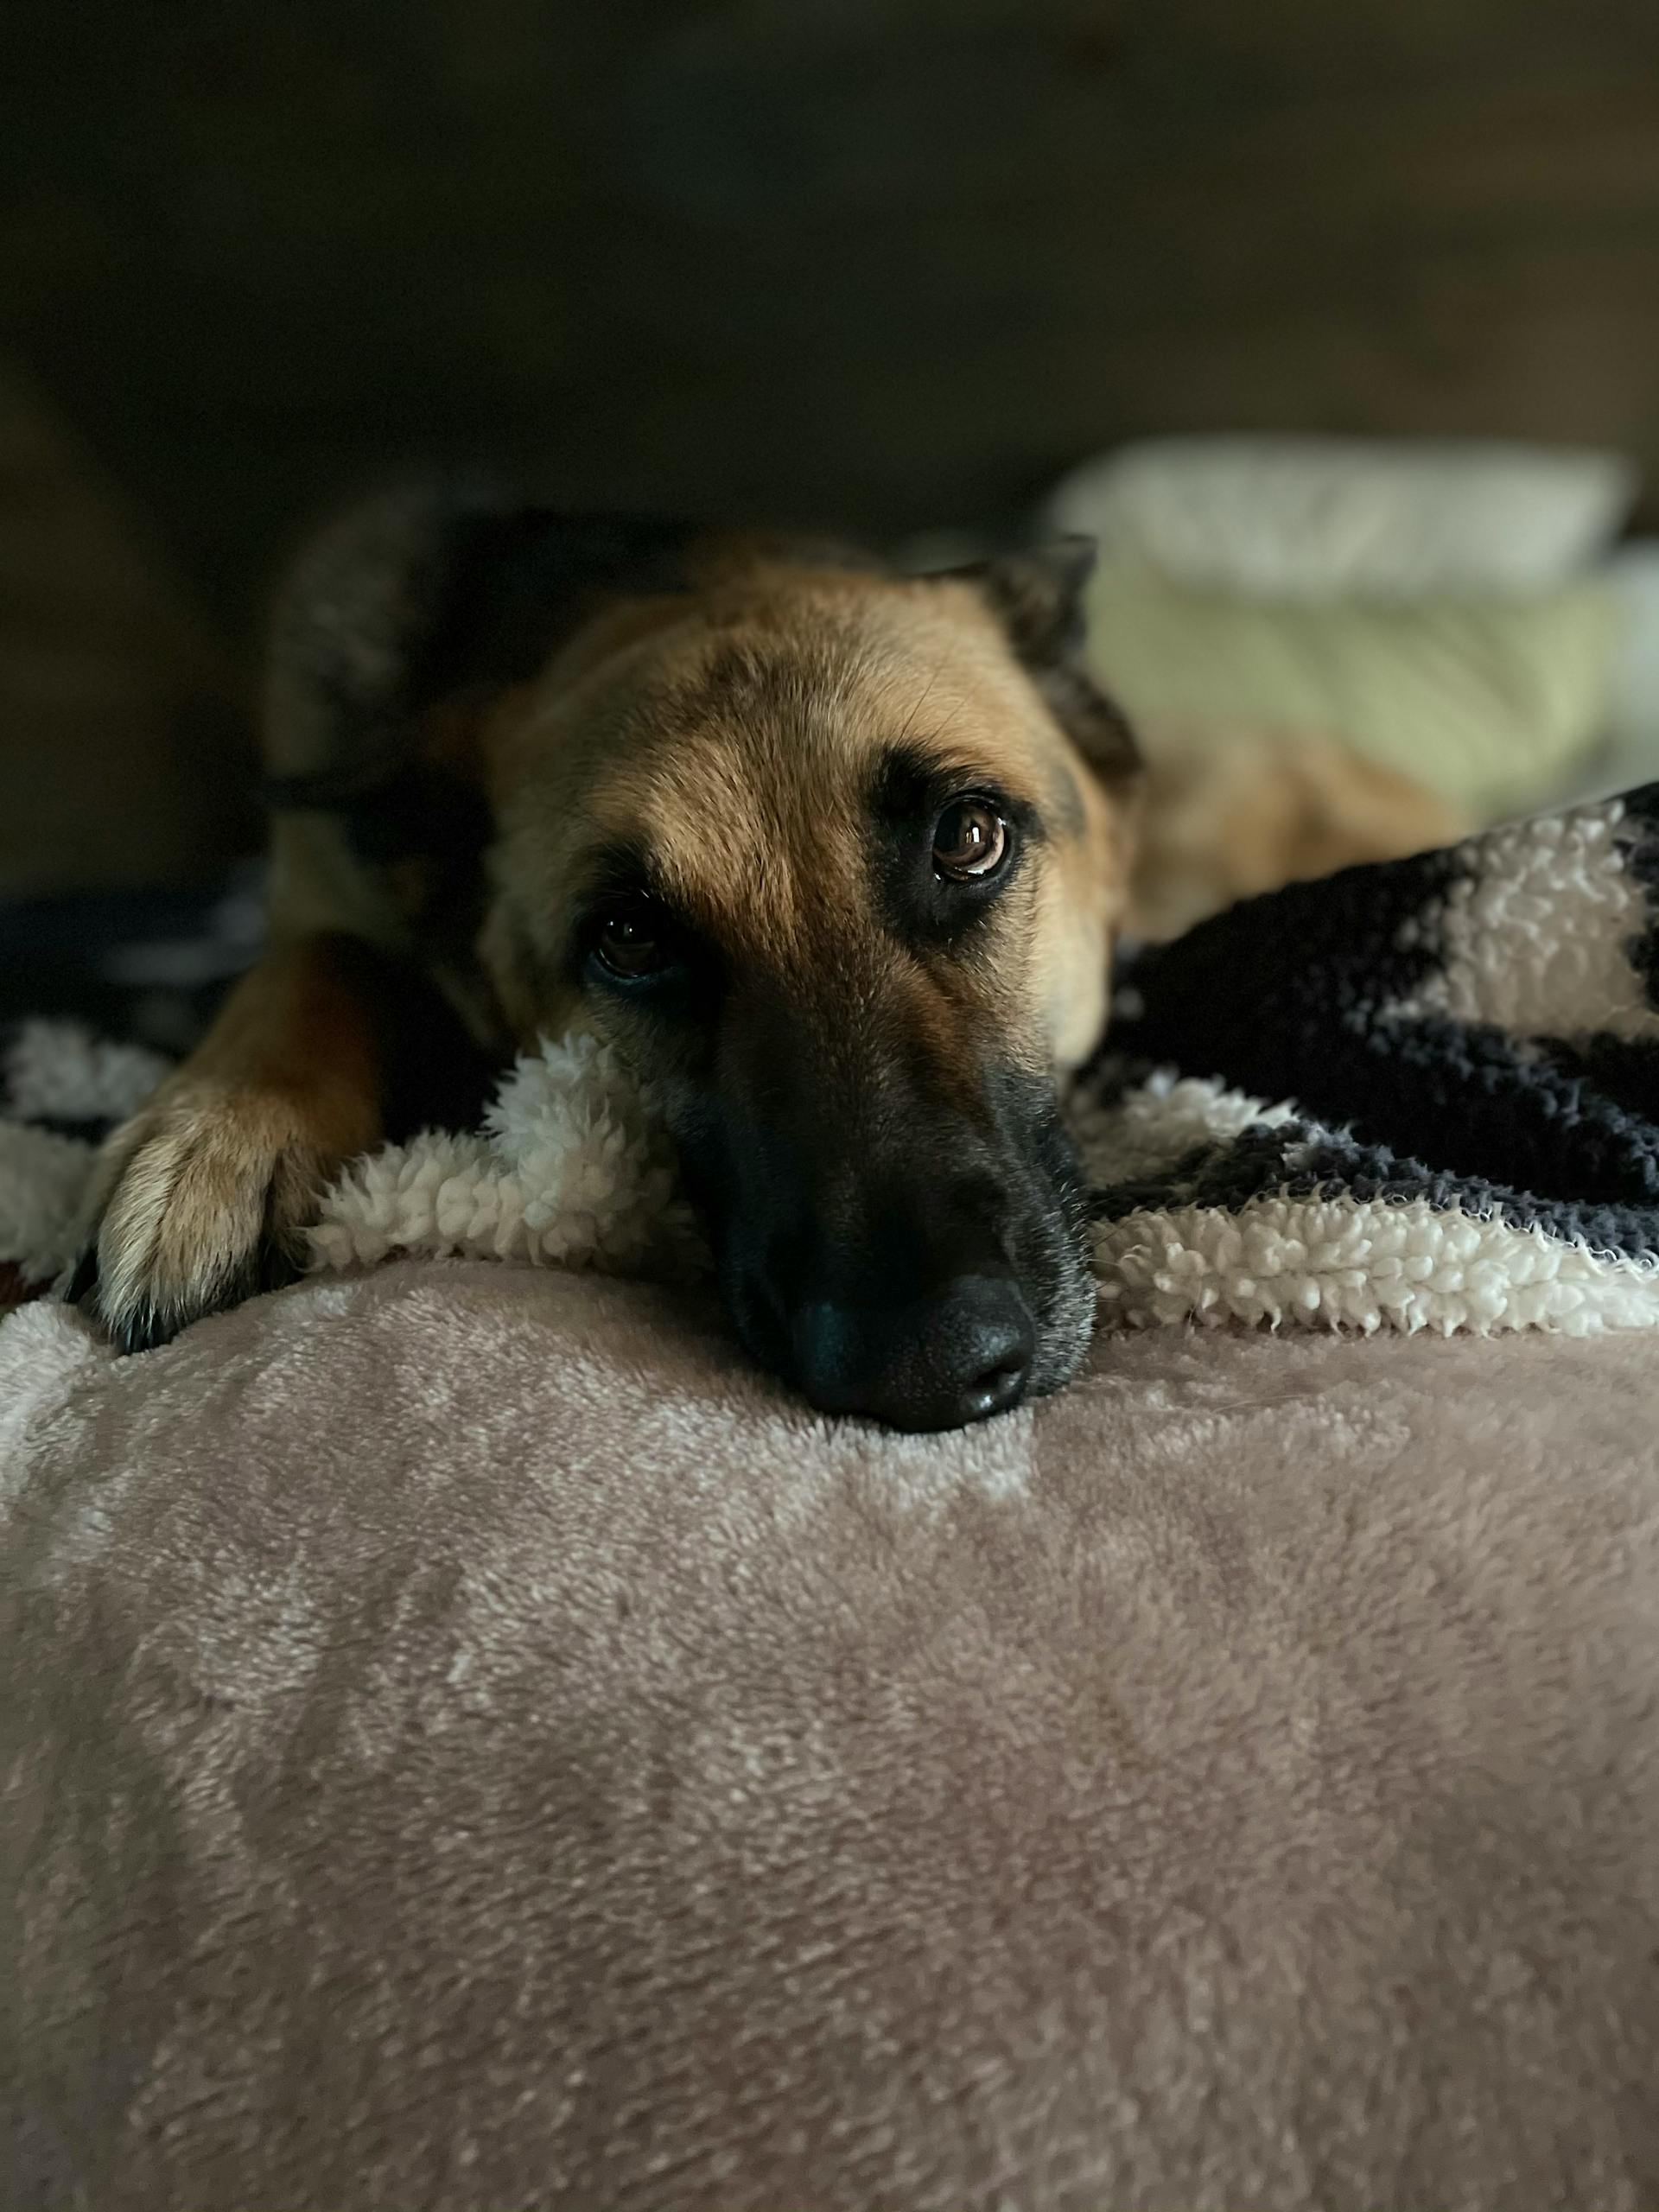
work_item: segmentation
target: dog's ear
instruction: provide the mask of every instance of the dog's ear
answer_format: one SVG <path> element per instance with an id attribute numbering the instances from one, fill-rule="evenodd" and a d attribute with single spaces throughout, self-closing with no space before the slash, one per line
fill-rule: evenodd
<path id="1" fill-rule="evenodd" d="M 605 592 L 673 589 L 683 584 L 684 527 L 644 518 L 565 515 L 486 488 L 436 482 L 395 487 L 347 511 L 312 539 L 291 569 L 277 601 L 270 636 L 266 700 L 267 750 L 279 774 L 357 772 L 368 780 L 380 765 L 403 767 L 421 718 L 445 699 L 523 682 Z"/>
<path id="2" fill-rule="evenodd" d="M 606 594 L 683 588 L 683 526 L 643 518 L 563 515 L 485 486 L 424 482 L 396 487 L 346 511 L 305 546 L 277 598 L 269 645 L 264 704 L 267 800 L 275 810 L 333 816 L 360 863 L 390 872 L 404 901 L 435 927 L 444 914 L 469 915 L 481 881 L 481 856 L 492 831 L 479 736 L 488 706 L 530 675 Z"/>
<path id="3" fill-rule="evenodd" d="M 1109 783 L 1126 779 L 1140 767 L 1140 753 L 1129 725 L 1121 710 L 1096 683 L 1087 662 L 1084 588 L 1095 565 L 1095 541 L 1077 535 L 1068 537 L 946 572 L 950 578 L 974 584 L 995 613 L 1018 658 L 1037 682 L 1056 718 L 1097 774 Z"/>
<path id="4" fill-rule="evenodd" d="M 1084 639 L 1083 589 L 1096 563 L 1095 541 L 1081 536 L 1067 536 L 1036 547 L 995 557 L 956 573 L 976 582 L 998 614 L 1020 658 L 1036 670 L 1054 665 L 1081 653 Z"/>

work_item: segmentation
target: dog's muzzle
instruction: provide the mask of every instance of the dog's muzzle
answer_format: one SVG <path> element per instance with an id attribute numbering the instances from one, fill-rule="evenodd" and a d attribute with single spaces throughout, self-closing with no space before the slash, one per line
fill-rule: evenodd
<path id="1" fill-rule="evenodd" d="M 711 1235 L 724 1300 L 746 1349 L 824 1413 L 868 1417 L 906 1431 L 951 1429 L 1007 1410 L 1071 1379 L 1093 1329 L 1095 1295 L 1077 1158 L 1062 1125 L 1052 1082 L 1017 1070 L 988 1070 L 972 1090 L 951 1089 L 916 1062 L 862 1052 L 806 1051 L 780 1022 L 723 1085 L 683 1095 L 671 1117 L 690 1191 Z"/>
<path id="2" fill-rule="evenodd" d="M 1015 1406 L 1027 1392 L 1036 1348 L 1036 1324 L 1013 1276 L 975 1271 L 946 1277 L 932 1290 L 910 1298 L 810 1296 L 796 1307 L 789 1336 L 794 1376 L 808 1402 L 825 1412 L 866 1415 L 906 1430 L 937 1430 L 963 1426 Z"/>
<path id="3" fill-rule="evenodd" d="M 1081 1358 L 1091 1325 L 1094 1298 L 1078 1217 L 1047 1162 L 1023 1161 L 1014 1175 L 841 1177 L 839 1196 L 787 1190 L 787 1178 L 751 1176 L 733 1205 L 713 1211 L 723 1292 L 739 1332 L 751 1352 L 825 1413 L 869 1417 L 905 1430 L 954 1428 L 1007 1410 L 1068 1380 Z"/>

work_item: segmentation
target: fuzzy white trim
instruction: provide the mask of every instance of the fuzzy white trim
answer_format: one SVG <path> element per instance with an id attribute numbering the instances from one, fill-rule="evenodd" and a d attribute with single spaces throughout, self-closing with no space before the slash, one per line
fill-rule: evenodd
<path id="1" fill-rule="evenodd" d="M 22 1121 L 121 1122 L 137 1110 L 167 1074 L 171 1063 L 156 1052 L 96 1038 L 80 1024 L 73 1021 L 37 1020 L 23 1023 L 4 1057 L 5 1109 Z"/>
<path id="2" fill-rule="evenodd" d="M 1618 850 L 1630 841 L 1623 802 L 1618 799 L 1486 833 L 1477 843 L 1475 871 L 1452 885 L 1437 916 L 1408 929 L 1408 942 L 1438 928 L 1444 950 L 1440 970 L 1389 1012 L 1405 1016 L 1442 1014 L 1463 1022 L 1497 1025 L 1518 1039 L 1549 1037 L 1571 1041 L 1601 1033 L 1629 1040 L 1659 1038 L 1659 1018 L 1625 948 L 1651 925 L 1647 895 Z"/>
<path id="3" fill-rule="evenodd" d="M 1321 1198 L 1262 1197 L 1234 1212 L 1194 1206 L 1138 1211 L 1092 1230 L 1103 1319 L 1137 1326 L 1192 1321 L 1214 1325 L 1230 1321 L 1338 1331 L 1490 1334 L 1529 1329 L 1578 1336 L 1659 1325 L 1659 1263 L 1611 1254 L 1424 1199 L 1361 1201 L 1341 1194 Z"/>
<path id="4" fill-rule="evenodd" d="M 1615 1254 L 1426 1198 L 1360 1200 L 1338 1190 L 1322 1196 L 1266 1193 L 1235 1211 L 1173 1203 L 1095 1224 L 1091 1232 L 1103 1321 L 1135 1326 L 1194 1321 L 1336 1330 L 1495 1333 L 1527 1328 L 1575 1335 L 1659 1325 L 1659 1262 Z M 1168 1173 L 1183 1156 L 1205 1147 L 1220 1151 L 1252 1125 L 1281 1126 L 1295 1111 L 1209 1082 L 1160 1072 L 1105 1108 L 1090 1103 L 1071 1116 L 1089 1180 L 1097 1187 Z"/>
<path id="5" fill-rule="evenodd" d="M 696 1241 L 689 1210 L 675 1195 L 674 1160 L 665 1134 L 613 1050 L 590 1036 L 576 1034 L 518 1060 L 477 1135 L 423 1135 L 405 1147 L 390 1147 L 347 1169 L 327 1193 L 311 1241 L 316 1266 L 338 1269 L 372 1263 L 391 1253 L 468 1255 L 626 1272 L 677 1271 L 696 1260 Z"/>
<path id="6" fill-rule="evenodd" d="M 96 1157 L 89 1144 L 40 1128 L 0 1122 L 0 1262 L 16 1264 L 27 1281 L 48 1282 L 73 1262 L 78 1247 L 80 1207 Z"/>
<path id="7" fill-rule="evenodd" d="M 1082 1156 L 1090 1182 L 1097 1187 L 1166 1176 L 1184 1157 L 1200 1147 L 1218 1147 L 1257 1125 L 1277 1127 L 1296 1117 L 1296 1108 L 1286 1102 L 1271 1103 L 1207 1079 L 1181 1077 L 1169 1071 L 1159 1071 L 1106 1106 L 1079 1092 L 1067 1102 L 1066 1119 Z"/>
<path id="8" fill-rule="evenodd" d="M 1173 1202 L 1096 1226 L 1092 1233 L 1103 1319 L 1124 1325 L 1227 1320 L 1305 1328 L 1491 1332 L 1531 1328 L 1578 1335 L 1659 1325 L 1659 1263 L 1611 1254 L 1422 1199 L 1361 1202 L 1345 1194 L 1295 1198 L 1277 1192 L 1233 1212 Z M 708 1258 L 675 1185 L 672 1154 L 657 1116 L 609 1047 L 576 1035 L 518 1062 L 477 1135 L 426 1135 L 353 1164 L 327 1193 L 311 1246 L 319 1269 L 353 1269 L 397 1254 L 455 1255 L 639 1274 L 688 1271 Z M 1294 1111 L 1209 1082 L 1157 1074 L 1107 1108 L 1084 1103 L 1072 1116 L 1090 1180 L 1105 1184 L 1159 1177 L 1193 1150 L 1224 1147 L 1253 1124 L 1281 1125 Z M 0 1252 L 38 1281 L 73 1260 L 80 1203 L 94 1156 L 90 1147 L 36 1129 L 0 1123 Z"/>

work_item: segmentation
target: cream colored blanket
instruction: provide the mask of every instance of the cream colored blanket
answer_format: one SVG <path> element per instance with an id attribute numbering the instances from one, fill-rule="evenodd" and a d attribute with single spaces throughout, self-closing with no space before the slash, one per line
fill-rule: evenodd
<path id="1" fill-rule="evenodd" d="M 1040 1408 L 943 1438 L 823 1423 L 741 1365 L 715 1315 L 671 1292 L 492 1264 L 427 1262 L 308 1284 L 210 1322 L 146 1359 L 115 1363 L 61 1307 L 26 1309 L 0 1340 L 0 2202 L 110 2212 L 1115 2212 L 1659 2204 L 1659 1351 L 1647 1337 L 1357 1341 L 1162 1330 L 1102 1340 L 1082 1381 Z"/>

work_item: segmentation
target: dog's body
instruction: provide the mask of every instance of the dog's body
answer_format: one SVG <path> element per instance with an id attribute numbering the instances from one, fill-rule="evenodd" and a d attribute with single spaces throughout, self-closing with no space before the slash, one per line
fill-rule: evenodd
<path id="1" fill-rule="evenodd" d="M 906 578 L 841 553 L 407 495 L 348 517 L 302 561 L 278 613 L 265 725 L 274 807 L 272 945 L 200 1050 L 109 1148 L 95 1238 L 74 1287 L 133 1349 L 294 1272 L 321 1184 L 348 1157 L 404 1127 L 467 1113 L 503 1052 L 582 1019 L 619 1041 L 662 1100 L 713 1241 L 727 1304 L 747 1347 L 823 1407 L 927 1428 L 972 1419 L 1067 1380 L 1087 1343 L 1093 1304 L 1075 1169 L 1057 1117 L 1056 1077 L 1090 1052 L 1104 1023 L 1111 936 L 1127 887 L 1133 742 L 1074 657 L 1075 555 L 1020 557 L 949 578 Z"/>
<path id="2" fill-rule="evenodd" d="M 1165 942 L 1240 900 L 1352 867 L 1398 858 L 1452 843 L 1472 826 L 1446 798 L 1394 770 L 1370 760 L 1337 736 L 1239 724 L 1193 728 L 1144 720 L 1139 727 L 1147 759 L 1127 931 L 1136 941 Z"/>

